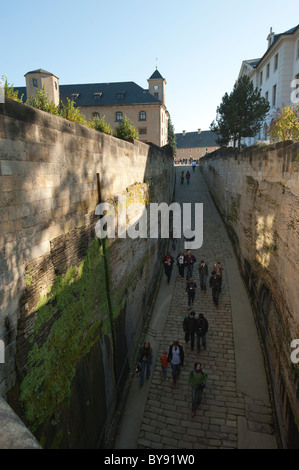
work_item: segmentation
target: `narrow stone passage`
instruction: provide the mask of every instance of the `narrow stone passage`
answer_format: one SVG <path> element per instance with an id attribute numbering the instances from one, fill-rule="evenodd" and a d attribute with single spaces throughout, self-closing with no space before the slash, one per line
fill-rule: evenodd
<path id="1" fill-rule="evenodd" d="M 147 339 L 151 342 L 154 352 L 154 363 L 151 378 L 144 386 L 142 390 L 134 389 L 135 401 L 139 400 L 139 418 L 129 424 L 130 414 L 124 415 L 127 425 L 123 421 L 116 448 L 125 448 L 162 449 L 261 448 L 276 448 L 273 413 L 270 402 L 262 355 L 248 297 L 241 279 L 233 250 L 220 218 L 198 167 L 195 173 L 191 172 L 191 183 L 181 185 L 179 175 L 183 168 L 186 172 L 187 167 L 176 166 L 177 174 L 175 200 L 181 204 L 203 202 L 203 245 L 199 249 L 191 251 L 197 259 L 193 274 L 197 287 L 193 309 L 197 315 L 202 312 L 209 322 L 209 330 L 207 334 L 207 349 L 198 353 L 190 350 L 190 342 L 185 344 L 183 328 L 183 320 L 188 311 L 186 281 L 181 279 L 178 274 L 178 268 L 174 266 L 170 286 L 163 273 L 155 313 L 147 333 Z M 163 379 L 159 357 L 177 338 L 185 351 L 185 362 L 176 388 L 172 390 L 172 379 L 170 365 L 167 379 Z M 224 267 L 222 288 L 218 309 L 214 305 L 209 286 L 205 295 L 200 289 L 198 267 L 202 258 L 208 265 L 210 277 L 214 264 L 219 260 Z M 200 361 L 208 375 L 208 379 L 201 405 L 195 416 L 191 418 L 191 392 L 187 386 L 188 375 L 193 368 L 195 361 Z M 121 435 L 125 432 L 128 440 L 128 432 L 137 439 L 135 445 L 128 441 L 122 441 Z M 180 249 L 184 250 L 184 241 L 182 237 L 172 255 L 176 257 Z M 163 305 L 163 297 L 170 299 L 167 305 Z"/>

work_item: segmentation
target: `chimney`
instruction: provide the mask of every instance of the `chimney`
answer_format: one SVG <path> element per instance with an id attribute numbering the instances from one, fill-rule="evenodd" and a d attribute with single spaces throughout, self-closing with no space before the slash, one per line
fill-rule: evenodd
<path id="1" fill-rule="evenodd" d="M 268 36 L 267 37 L 268 45 L 268 49 L 270 48 L 274 41 L 274 34 L 272 30 L 272 26 L 270 29 L 270 32 Z"/>
<path id="2" fill-rule="evenodd" d="M 199 127 L 198 132 L 199 135 L 201 133 L 201 129 Z"/>
<path id="3" fill-rule="evenodd" d="M 183 130 L 182 133 L 184 137 L 186 134 L 186 130 Z"/>

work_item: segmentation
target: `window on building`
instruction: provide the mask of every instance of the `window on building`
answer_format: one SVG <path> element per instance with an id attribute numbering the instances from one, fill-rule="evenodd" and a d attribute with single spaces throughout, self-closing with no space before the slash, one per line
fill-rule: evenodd
<path id="1" fill-rule="evenodd" d="M 265 96 L 266 101 L 270 102 L 269 101 L 269 93 L 267 92 L 266 91 Z"/>
<path id="2" fill-rule="evenodd" d="M 55 89 L 57 90 L 58 89 L 58 85 L 56 81 L 55 82 Z"/>
<path id="3" fill-rule="evenodd" d="M 154 92 L 154 96 L 157 98 L 159 98 L 159 96 L 158 92 Z"/>
<path id="4" fill-rule="evenodd" d="M 71 94 L 71 98 L 74 102 L 75 101 L 78 99 L 79 96 L 79 93 L 75 93 Z"/>
<path id="5" fill-rule="evenodd" d="M 100 113 L 96 112 L 94 113 L 93 114 L 94 119 L 95 118 L 99 118 L 99 114 Z"/>
<path id="6" fill-rule="evenodd" d="M 299 59 L 299 39 L 297 42 L 297 50 L 296 59 Z"/>
<path id="7" fill-rule="evenodd" d="M 101 96 L 102 96 L 102 92 L 95 92 L 93 95 L 95 100 L 100 100 Z"/>
<path id="8" fill-rule="evenodd" d="M 125 91 L 120 91 L 122 92 L 118 92 L 116 95 L 117 98 L 120 99 L 124 98 L 125 94 Z"/>
<path id="9" fill-rule="evenodd" d="M 278 53 L 277 53 L 274 58 L 274 71 L 276 71 L 278 67 Z"/>
<path id="10" fill-rule="evenodd" d="M 268 80 L 270 73 L 270 63 L 268 63 L 266 69 L 266 77 Z"/>
<path id="11" fill-rule="evenodd" d="M 139 131 L 139 135 L 146 135 L 147 133 L 147 128 L 139 128 L 138 133 Z"/>
<path id="12" fill-rule="evenodd" d="M 116 121 L 121 121 L 123 116 L 122 112 L 117 112 L 116 115 Z"/>
<path id="13" fill-rule="evenodd" d="M 139 120 L 141 121 L 145 121 L 146 119 L 146 112 L 144 111 L 140 111 L 139 116 Z"/>
<path id="14" fill-rule="evenodd" d="M 263 78 L 263 73 L 261 70 L 260 75 L 260 86 L 262 86 Z"/>
<path id="15" fill-rule="evenodd" d="M 276 87 L 277 89 L 276 85 L 273 86 L 272 95 L 272 106 L 276 106 Z"/>
<path id="16" fill-rule="evenodd" d="M 38 87 L 38 80 L 35 78 L 33 78 L 33 86 Z"/>

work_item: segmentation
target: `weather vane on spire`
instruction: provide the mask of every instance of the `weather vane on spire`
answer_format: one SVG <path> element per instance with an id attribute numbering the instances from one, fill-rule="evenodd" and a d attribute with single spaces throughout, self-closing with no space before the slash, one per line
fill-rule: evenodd
<path id="1" fill-rule="evenodd" d="M 157 64 L 158 58 L 156 58 L 156 70 L 158 68 Z"/>

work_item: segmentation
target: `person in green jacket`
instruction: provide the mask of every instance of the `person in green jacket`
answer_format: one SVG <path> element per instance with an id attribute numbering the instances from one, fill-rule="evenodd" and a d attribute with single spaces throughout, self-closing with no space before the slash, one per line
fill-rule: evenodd
<path id="1" fill-rule="evenodd" d="M 197 362 L 194 365 L 194 369 L 190 372 L 188 380 L 188 387 L 192 386 L 191 387 L 192 395 L 192 411 L 191 416 L 193 417 L 195 416 L 196 408 L 200 408 L 201 399 L 202 399 L 203 390 L 206 384 L 207 380 L 207 375 L 205 371 L 201 367 L 201 363 Z"/>

